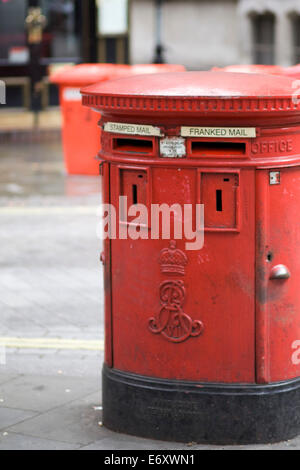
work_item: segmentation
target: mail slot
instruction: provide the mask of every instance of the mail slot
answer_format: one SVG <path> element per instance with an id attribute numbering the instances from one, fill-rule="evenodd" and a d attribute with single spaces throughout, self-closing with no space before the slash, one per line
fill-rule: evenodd
<path id="1" fill-rule="evenodd" d="M 98 157 L 102 172 L 104 202 L 114 207 L 112 214 L 121 214 L 115 237 L 106 237 L 104 243 L 105 299 L 105 363 L 103 367 L 103 422 L 109 429 L 144 437 L 185 442 L 232 444 L 273 442 L 290 438 L 300 433 L 300 229 L 299 220 L 300 186 L 300 108 L 292 87 L 292 79 L 283 76 L 218 72 L 184 72 L 124 78 L 83 89 L 83 104 L 101 112 L 102 145 Z M 166 236 L 164 223 L 170 219 L 170 231 Z M 191 231 L 186 231 L 186 222 L 191 219 Z M 162 210 L 154 217 L 158 206 Z M 128 209 L 122 204 L 126 198 Z"/>

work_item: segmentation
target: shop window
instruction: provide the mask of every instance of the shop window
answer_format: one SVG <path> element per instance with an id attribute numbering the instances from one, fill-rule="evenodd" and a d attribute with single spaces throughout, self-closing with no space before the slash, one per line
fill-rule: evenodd
<path id="1" fill-rule="evenodd" d="M 75 62 L 81 59 L 81 34 L 82 12 L 82 2 L 77 0 L 41 0 L 40 4 L 43 13 L 47 19 L 47 23 L 43 37 L 43 56 L 56 59 L 71 59 Z"/>
<path id="2" fill-rule="evenodd" d="M 252 15 L 253 39 L 253 62 L 257 64 L 265 64 L 270 65 L 274 64 L 275 60 L 275 16 L 271 13 L 267 13 L 260 15 Z"/>
<path id="3" fill-rule="evenodd" d="M 300 15 L 296 15 L 292 17 L 292 28 L 293 48 L 293 60 L 295 64 L 296 64 L 300 63 Z"/>
<path id="4" fill-rule="evenodd" d="M 4 2 L 0 0 L 0 59 L 6 61 L 10 64 L 23 64 L 29 62 L 29 53 L 26 44 L 26 36 L 24 27 L 27 8 L 26 2 L 23 0 L 13 0 Z"/>

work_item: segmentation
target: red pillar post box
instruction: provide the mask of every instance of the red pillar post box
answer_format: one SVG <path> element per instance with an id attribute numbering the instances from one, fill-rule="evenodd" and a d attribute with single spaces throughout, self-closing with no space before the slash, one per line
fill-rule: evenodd
<path id="1" fill-rule="evenodd" d="M 289 78 L 254 74 L 230 74 L 222 72 L 185 72 L 124 78 L 83 89 L 83 104 L 101 111 L 102 147 L 99 157 L 102 163 L 105 202 L 114 206 L 109 221 L 117 217 L 117 235 L 106 239 L 104 255 L 106 290 L 106 352 L 103 373 L 103 422 L 109 429 L 150 438 L 223 444 L 272 442 L 293 437 L 300 432 L 300 300 L 299 289 L 300 267 L 300 231 L 299 214 L 300 192 L 300 108 Z M 189 233 L 175 232 L 175 221 L 186 208 L 190 206 L 195 228 L 196 208 L 204 206 L 204 244 L 192 244 Z M 169 208 L 176 204 L 169 236 L 162 233 L 163 222 L 156 237 L 151 209 L 163 204 Z M 150 217 L 136 220 L 134 208 L 146 208 Z M 122 200 L 126 196 L 131 211 L 125 213 Z M 182 216 L 178 227 L 187 223 Z"/>

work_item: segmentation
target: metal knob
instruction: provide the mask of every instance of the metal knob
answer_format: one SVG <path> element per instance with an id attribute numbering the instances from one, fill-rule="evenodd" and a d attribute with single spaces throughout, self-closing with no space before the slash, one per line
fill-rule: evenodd
<path id="1" fill-rule="evenodd" d="M 287 279 L 291 278 L 291 274 L 289 270 L 285 265 L 280 264 L 275 266 L 271 269 L 270 276 L 270 280 Z"/>

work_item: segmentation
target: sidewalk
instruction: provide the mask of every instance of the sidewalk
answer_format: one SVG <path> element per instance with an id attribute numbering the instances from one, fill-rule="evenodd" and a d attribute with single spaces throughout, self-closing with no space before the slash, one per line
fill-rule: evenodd
<path id="1" fill-rule="evenodd" d="M 8 108 L 0 107 L 0 131 L 9 130 L 31 130 L 34 125 L 34 113 L 28 111 L 21 108 L 13 109 L 15 108 Z M 60 129 L 61 127 L 62 119 L 59 107 L 54 107 L 40 112 L 38 115 L 40 129 Z"/>
<path id="2" fill-rule="evenodd" d="M 207 446 L 162 442 L 113 433 L 102 426 L 101 391 L 101 370 L 103 359 L 103 339 L 104 335 L 103 312 L 102 266 L 99 261 L 100 243 L 96 236 L 97 209 L 100 198 L 100 182 L 98 177 L 66 177 L 63 169 L 60 142 L 35 145 L 0 145 L 0 309 L 1 317 L 0 344 L 7 344 L 6 349 L 0 347 L 0 450 L 42 449 L 173 450 L 223 449 L 223 446 Z M 300 449 L 300 438 L 278 444 L 255 446 L 229 446 L 224 449 Z"/>
<path id="3" fill-rule="evenodd" d="M 60 138 L 61 132 L 62 117 L 59 108 L 50 108 L 37 114 L 21 109 L 13 109 L 0 107 L 0 144 L 6 143 L 10 143 L 13 145 L 19 142 L 29 143 L 34 142 L 45 142 L 56 141 Z"/>

